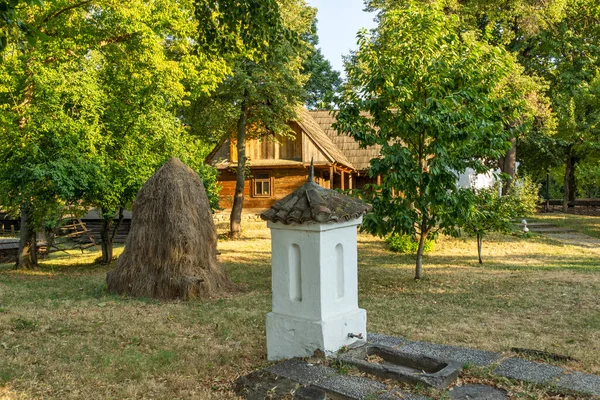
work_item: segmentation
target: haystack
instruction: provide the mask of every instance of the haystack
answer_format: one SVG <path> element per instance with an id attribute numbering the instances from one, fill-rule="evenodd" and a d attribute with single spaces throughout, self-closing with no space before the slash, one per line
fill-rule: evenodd
<path id="1" fill-rule="evenodd" d="M 232 285 L 217 262 L 216 255 L 217 236 L 208 199 L 201 179 L 193 170 L 175 158 L 171 158 L 145 183 L 137 195 L 133 205 L 133 213 L 130 232 L 127 238 L 124 251 L 118 259 L 116 269 L 107 273 L 108 290 L 114 293 L 165 299 L 183 299 L 216 297 Z"/>

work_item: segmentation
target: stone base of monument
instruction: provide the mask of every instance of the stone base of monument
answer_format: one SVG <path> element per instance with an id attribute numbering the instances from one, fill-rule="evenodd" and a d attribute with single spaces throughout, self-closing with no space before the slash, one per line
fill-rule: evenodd
<path id="1" fill-rule="evenodd" d="M 267 343 L 267 351 L 269 360 L 277 360 L 290 358 L 290 354 L 296 357 L 310 357 L 316 349 L 320 349 L 327 356 L 335 355 L 339 349 L 357 342 L 356 338 L 350 337 L 349 333 L 355 332 L 364 335 L 362 340 L 366 340 L 366 310 L 358 309 L 354 311 L 322 320 L 310 320 L 272 312 L 267 315 L 266 321 Z"/>
<path id="2" fill-rule="evenodd" d="M 452 361 L 447 362 L 423 355 L 408 353 L 386 346 L 371 344 L 366 344 L 360 347 L 352 349 L 338 357 L 339 361 L 356 367 L 361 371 L 381 377 L 416 385 L 420 384 L 439 389 L 447 387 L 457 379 L 462 368 L 460 363 Z"/>

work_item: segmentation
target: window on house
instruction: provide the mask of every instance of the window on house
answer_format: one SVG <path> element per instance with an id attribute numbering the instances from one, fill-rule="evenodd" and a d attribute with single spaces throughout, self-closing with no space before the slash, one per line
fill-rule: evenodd
<path id="1" fill-rule="evenodd" d="M 270 197 L 272 188 L 271 187 L 271 174 L 268 172 L 258 172 L 260 173 L 255 173 L 254 178 L 254 197 Z"/>

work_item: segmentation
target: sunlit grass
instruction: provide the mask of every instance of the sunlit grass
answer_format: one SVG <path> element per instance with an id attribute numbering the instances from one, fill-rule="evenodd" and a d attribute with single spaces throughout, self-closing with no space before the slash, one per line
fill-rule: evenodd
<path id="1" fill-rule="evenodd" d="M 230 383 L 237 377 L 267 364 L 264 319 L 271 306 L 270 271 L 270 235 L 264 223 L 247 223 L 242 241 L 223 240 L 219 242 L 220 259 L 240 290 L 221 299 L 186 302 L 162 302 L 150 299 L 135 299 L 112 296 L 106 292 L 105 275 L 109 267 L 93 264 L 99 253 L 72 251 L 70 256 L 58 253 L 43 261 L 40 269 L 33 271 L 16 271 L 9 265 L 0 265 L 0 398 L 185 398 L 216 399 L 233 398 Z M 389 252 L 382 240 L 366 235 L 359 235 L 359 305 L 367 310 L 369 331 L 403 336 L 413 339 L 506 352 L 512 347 L 532 348 L 570 355 L 580 361 L 566 366 L 586 372 L 600 373 L 600 304 L 600 266 L 598 254 L 577 246 L 562 245 L 542 237 L 490 236 L 484 243 L 484 266 L 478 265 L 475 240 L 440 237 L 433 252 L 425 256 L 425 280 L 413 281 L 414 257 Z M 520 392 L 541 398 L 534 389 L 524 386 Z"/>
<path id="2" fill-rule="evenodd" d="M 537 221 L 554 224 L 561 227 L 565 227 L 585 234 L 593 237 L 600 238 L 600 216 L 587 216 L 583 217 L 575 214 L 569 214 L 554 212 L 556 213 L 539 214 L 531 221 Z"/>

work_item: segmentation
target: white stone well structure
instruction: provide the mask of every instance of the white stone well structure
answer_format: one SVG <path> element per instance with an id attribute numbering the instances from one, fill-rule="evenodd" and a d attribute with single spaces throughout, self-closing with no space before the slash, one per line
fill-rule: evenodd
<path id="1" fill-rule="evenodd" d="M 272 248 L 272 312 L 267 314 L 266 323 L 268 360 L 275 360 L 311 356 L 318 348 L 328 356 L 333 354 L 343 347 L 360 340 L 366 341 L 366 310 L 358 308 L 357 257 L 357 229 L 370 206 L 359 200 L 332 190 L 325 189 L 314 182 L 314 172 L 311 164 L 308 180 L 305 184 L 261 214 L 271 230 Z"/>

